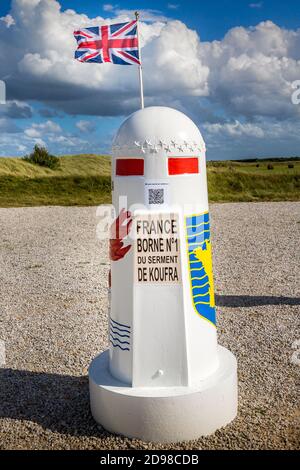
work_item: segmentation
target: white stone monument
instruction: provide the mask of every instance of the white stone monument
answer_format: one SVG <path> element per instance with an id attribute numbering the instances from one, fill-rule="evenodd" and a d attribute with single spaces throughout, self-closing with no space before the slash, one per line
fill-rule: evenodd
<path id="1" fill-rule="evenodd" d="M 133 113 L 121 126 L 114 141 L 112 166 L 113 202 L 118 217 L 112 226 L 110 244 L 111 266 L 111 304 L 109 316 L 110 349 L 94 359 L 89 369 L 91 408 L 94 419 L 109 431 L 153 442 L 174 442 L 194 439 L 211 433 L 232 421 L 237 413 L 237 369 L 236 360 L 232 353 L 217 344 L 206 169 L 204 141 L 196 125 L 182 113 L 166 107 L 149 107 Z"/>

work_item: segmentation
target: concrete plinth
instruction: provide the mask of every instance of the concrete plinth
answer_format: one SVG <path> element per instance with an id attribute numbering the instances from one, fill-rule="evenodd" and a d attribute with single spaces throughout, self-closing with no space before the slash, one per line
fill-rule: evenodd
<path id="1" fill-rule="evenodd" d="M 202 436 L 209 435 L 232 421 L 236 417 L 238 400 L 237 393 L 237 365 L 233 353 L 218 345 L 219 367 L 216 372 L 196 386 L 190 387 L 137 388 L 131 387 L 113 378 L 109 371 L 109 356 L 107 350 L 92 361 L 89 371 L 91 410 L 95 420 L 107 430 L 111 432 L 146 441 L 166 443 L 192 440 Z"/>

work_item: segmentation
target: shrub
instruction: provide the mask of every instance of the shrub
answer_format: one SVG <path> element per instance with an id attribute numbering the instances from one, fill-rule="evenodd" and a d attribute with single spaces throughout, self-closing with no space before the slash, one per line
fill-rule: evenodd
<path id="1" fill-rule="evenodd" d="M 230 188 L 234 191 L 238 192 L 242 192 L 243 190 L 243 185 L 240 180 L 236 179 L 232 179 L 228 181 Z"/>
<path id="2" fill-rule="evenodd" d="M 23 157 L 23 160 L 27 161 L 27 162 L 52 169 L 56 169 L 60 166 L 60 162 L 59 158 L 50 154 L 46 148 L 38 145 L 35 145 L 33 152 L 28 156 Z"/>
<path id="3" fill-rule="evenodd" d="M 256 164 L 256 168 L 259 168 L 260 165 L 258 164 Z"/>
<path id="4" fill-rule="evenodd" d="M 273 170 L 274 169 L 273 165 L 269 164 L 268 163 L 267 169 L 269 170 Z"/>

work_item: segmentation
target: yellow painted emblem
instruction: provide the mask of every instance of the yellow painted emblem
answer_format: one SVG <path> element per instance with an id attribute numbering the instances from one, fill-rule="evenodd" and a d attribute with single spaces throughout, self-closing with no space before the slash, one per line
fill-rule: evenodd
<path id="1" fill-rule="evenodd" d="M 216 321 L 215 310 L 215 303 L 213 277 L 212 262 L 212 257 L 209 222 L 209 212 L 202 214 L 198 214 L 186 217 L 186 234 L 188 253 L 191 293 L 195 310 L 201 316 L 215 325 Z"/>

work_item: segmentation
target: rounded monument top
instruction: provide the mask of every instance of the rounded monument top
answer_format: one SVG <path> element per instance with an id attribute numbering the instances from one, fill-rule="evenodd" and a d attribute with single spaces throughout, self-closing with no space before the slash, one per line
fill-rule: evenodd
<path id="1" fill-rule="evenodd" d="M 201 134 L 198 128 L 192 120 L 180 111 L 168 107 L 156 106 L 151 106 L 137 111 L 130 115 L 122 124 L 117 133 L 113 143 L 113 152 L 118 153 L 129 148 L 134 148 L 145 153 L 149 150 L 156 153 L 161 150 L 168 152 L 172 152 L 177 151 L 187 153 L 198 153 L 205 150 L 205 144 Z"/>

